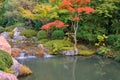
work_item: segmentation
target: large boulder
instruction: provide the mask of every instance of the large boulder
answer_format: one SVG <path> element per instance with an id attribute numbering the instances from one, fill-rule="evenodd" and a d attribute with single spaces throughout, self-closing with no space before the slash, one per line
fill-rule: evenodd
<path id="1" fill-rule="evenodd" d="M 11 66 L 11 70 L 13 70 L 14 71 L 14 74 L 10 74 L 10 73 L 2 72 L 2 71 L 0 71 L 0 80 L 18 80 L 16 77 L 20 75 L 21 77 L 22 75 L 28 75 L 28 74 L 31 74 L 33 72 L 27 67 L 21 64 L 18 61 L 13 58 L 11 59 L 13 61 L 13 65 Z M 6 52 L 8 52 L 9 55 L 11 55 L 11 47 L 7 41 L 3 36 L 0 36 L 0 50 L 2 51 L 2 50 Z M 5 61 L 7 60 L 7 62 L 9 62 L 7 59 L 4 60 Z M 19 50 L 17 52 L 19 52 Z M 0 66 L 1 66 L 1 63 Z M 9 65 L 8 68 L 9 68 Z M 6 56 L 5 56 L 6 57 Z M 11 57 L 11 56 L 10 56 Z M 2 59 L 3 60 L 3 59 Z M 8 63 L 7 63 L 8 64 Z M 9 63 L 10 64 L 10 63 Z"/>
<path id="2" fill-rule="evenodd" d="M 15 75 L 1 71 L 0 72 L 0 80 L 18 80 Z"/>
<path id="3" fill-rule="evenodd" d="M 11 46 L 10 45 L 4 37 L 0 35 L 0 50 L 3 50 L 9 53 L 10 55 L 11 53 Z"/>

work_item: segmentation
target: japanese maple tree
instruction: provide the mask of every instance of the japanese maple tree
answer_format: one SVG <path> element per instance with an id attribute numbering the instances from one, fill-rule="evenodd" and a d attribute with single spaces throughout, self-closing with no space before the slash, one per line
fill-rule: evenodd
<path id="1" fill-rule="evenodd" d="M 86 5 L 91 2 L 89 1 L 91 0 L 62 0 L 62 2 L 60 8 L 61 9 L 65 9 L 69 11 L 70 12 L 71 12 L 72 17 L 71 22 L 72 20 L 72 25 L 70 26 L 73 26 L 74 30 L 74 42 L 75 42 L 74 46 L 75 50 L 75 54 L 78 54 L 77 43 L 76 35 L 78 28 L 78 23 L 80 19 L 81 21 L 81 16 L 80 18 L 81 13 L 89 14 L 95 11 L 94 10 L 94 9 Z"/>
<path id="2" fill-rule="evenodd" d="M 74 37 L 74 41 L 75 43 L 74 44 L 75 54 L 78 54 L 77 43 L 76 35 L 78 28 L 78 22 L 83 18 L 79 17 L 81 16 L 81 13 L 88 14 L 92 13 L 93 11 L 94 13 L 94 9 L 88 6 L 87 4 L 90 3 L 90 0 L 60 0 L 62 1 L 60 6 L 60 10 L 61 9 L 67 10 L 70 14 L 71 13 L 72 18 L 70 19 L 72 23 L 72 25 L 71 25 L 74 29 L 74 35 L 73 33 Z M 45 25 L 41 28 L 44 29 L 46 26 L 46 29 L 51 27 L 48 25 L 52 25 L 52 23 L 49 23 Z M 53 3 L 55 0 L 52 0 Z M 59 27 L 59 24 L 55 25 L 57 26 L 58 25 Z"/>

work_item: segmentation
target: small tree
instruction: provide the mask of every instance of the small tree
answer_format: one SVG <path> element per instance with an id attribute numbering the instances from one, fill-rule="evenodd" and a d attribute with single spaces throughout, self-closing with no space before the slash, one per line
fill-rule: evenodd
<path id="1" fill-rule="evenodd" d="M 67 10 L 70 14 L 71 12 L 71 19 L 70 19 L 72 23 L 72 25 L 71 25 L 74 29 L 74 35 L 73 33 L 74 39 L 75 44 L 74 42 L 75 55 L 76 54 L 78 54 L 77 43 L 76 35 L 77 36 L 76 34 L 78 29 L 78 23 L 80 19 L 81 21 L 81 17 L 80 17 L 82 13 L 88 14 L 95 11 L 94 10 L 94 9 L 90 7 L 87 7 L 87 4 L 90 3 L 90 0 L 62 0 L 60 7 L 60 9 L 62 9 Z M 56 0 L 52 1 L 53 2 Z M 47 25 L 49 25 L 48 23 Z M 48 28 L 50 28 L 49 26 Z"/>
<path id="2" fill-rule="evenodd" d="M 78 24 L 79 20 L 83 19 L 81 17 L 82 12 L 83 13 L 88 14 L 95 11 L 94 10 L 94 9 L 90 7 L 87 6 L 88 3 L 90 3 L 90 0 L 62 0 L 62 2 L 60 8 L 61 9 L 65 9 L 71 13 L 72 18 L 71 19 L 72 25 L 71 25 L 74 29 L 74 35 L 73 33 L 74 39 L 74 43 L 75 41 L 74 46 L 75 50 L 75 54 L 78 54 L 77 44 L 77 40 L 76 36 L 78 35 L 76 35 L 78 28 Z"/>

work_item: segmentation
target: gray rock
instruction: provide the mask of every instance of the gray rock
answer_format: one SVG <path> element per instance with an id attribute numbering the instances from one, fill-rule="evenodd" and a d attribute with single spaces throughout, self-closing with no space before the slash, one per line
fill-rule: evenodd
<path id="1" fill-rule="evenodd" d="M 74 50 L 65 50 L 61 53 L 64 55 L 68 56 L 72 56 L 76 55 Z"/>
<path id="2" fill-rule="evenodd" d="M 13 39 L 18 40 L 22 40 L 27 39 L 25 38 L 27 37 L 23 36 L 20 35 L 21 31 L 25 30 L 23 28 L 19 28 L 17 27 L 15 28 L 14 28 L 13 32 L 14 30 L 14 35 Z"/>
<path id="3" fill-rule="evenodd" d="M 0 34 L 2 36 L 7 39 L 10 38 L 9 33 L 10 32 L 4 32 Z"/>
<path id="4" fill-rule="evenodd" d="M 18 76 L 20 71 L 21 66 L 22 66 L 18 61 L 13 58 L 12 57 L 13 61 L 13 66 L 12 64 L 11 69 L 15 71 L 14 74 L 16 76 Z"/>

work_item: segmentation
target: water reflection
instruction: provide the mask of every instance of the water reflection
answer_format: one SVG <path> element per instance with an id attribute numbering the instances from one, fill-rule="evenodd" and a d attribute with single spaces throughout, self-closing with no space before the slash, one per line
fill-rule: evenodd
<path id="1" fill-rule="evenodd" d="M 32 59 L 32 60 L 30 59 L 22 61 L 23 60 L 19 61 L 22 62 L 22 63 L 27 65 L 28 66 L 33 70 L 33 74 L 31 76 L 23 77 L 25 78 L 20 78 L 20 80 L 120 80 L 120 75 L 119 77 L 120 71 L 119 72 L 120 68 L 120 64 L 115 62 L 108 59 L 104 59 L 98 56 L 94 56 L 96 57 L 55 57 L 46 59 L 44 58 L 40 58 Z"/>

